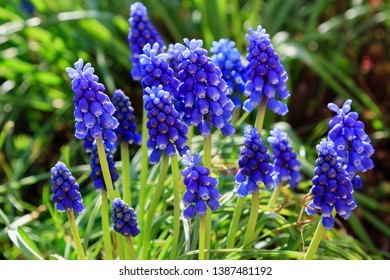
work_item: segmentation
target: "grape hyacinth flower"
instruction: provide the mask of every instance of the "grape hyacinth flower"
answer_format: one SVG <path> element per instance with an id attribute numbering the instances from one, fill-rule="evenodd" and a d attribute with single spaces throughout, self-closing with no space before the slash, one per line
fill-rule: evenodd
<path id="1" fill-rule="evenodd" d="M 179 66 L 180 62 L 179 57 L 180 53 L 181 53 L 179 49 L 175 48 L 175 45 L 173 44 L 169 44 L 168 47 L 167 53 L 168 55 L 169 65 L 172 69 L 174 71 L 173 73 L 175 78 L 178 78 Z"/>
<path id="2" fill-rule="evenodd" d="M 203 48 L 203 40 L 189 40 L 185 37 L 184 41 L 187 46 L 177 43 L 174 47 L 180 51 L 178 59 L 180 62 L 178 70 L 179 70 L 178 76 L 180 81 L 179 92 L 183 99 L 185 105 L 183 120 L 187 125 L 198 126 L 200 132 L 203 137 L 209 136 L 211 131 L 210 123 L 220 130 L 224 136 L 230 136 L 235 133 L 235 129 L 229 122 L 232 118 L 232 112 L 234 105 L 228 96 L 227 84 L 222 78 L 222 72 L 208 56 L 207 50 Z"/>
<path id="3" fill-rule="evenodd" d="M 146 44 L 143 50 L 143 54 L 139 55 L 141 69 L 143 78 L 141 84 L 144 89 L 148 87 L 151 88 L 154 86 L 157 87 L 161 85 L 164 91 L 169 92 L 176 110 L 180 113 L 182 112 L 184 107 L 181 96 L 180 97 L 178 89 L 179 85 L 179 80 L 174 77 L 174 72 L 167 61 L 168 57 L 167 53 L 158 54 L 159 44 L 155 43 L 152 47 L 150 44 Z"/>
<path id="4" fill-rule="evenodd" d="M 267 102 L 269 109 L 279 115 L 285 115 L 288 111 L 287 105 L 281 101 L 276 99 L 276 95 L 285 100 L 290 94 L 286 84 L 288 78 L 285 69 L 281 63 L 280 64 L 279 56 L 275 51 L 271 43 L 270 37 L 263 28 L 259 25 L 256 30 L 249 28 L 249 32 L 246 36 L 246 38 L 249 42 L 247 49 L 248 54 L 247 54 L 246 58 L 248 62 L 247 68 L 247 81 L 245 85 L 245 95 L 249 96 L 249 99 L 244 102 L 243 109 L 249 112 L 253 111 L 256 106 L 263 102 Z"/>
<path id="5" fill-rule="evenodd" d="M 312 180 L 313 185 L 311 189 L 311 192 L 314 196 L 313 200 L 306 209 L 307 215 L 315 214 L 317 209 L 322 211 L 322 224 L 324 228 L 328 230 L 334 228 L 334 219 L 332 213 L 333 209 L 344 219 L 348 219 L 351 214 L 351 211 L 357 207 L 355 199 L 352 195 L 353 191 L 353 187 L 348 175 L 343 166 L 343 161 L 337 154 L 333 142 L 325 139 L 324 139 L 316 147 L 318 153 L 318 157 L 315 163 L 314 176 Z"/>
<path id="6" fill-rule="evenodd" d="M 299 162 L 296 158 L 297 156 L 288 142 L 288 138 L 287 133 L 283 132 L 278 127 L 270 131 L 270 135 L 267 140 L 270 144 L 274 158 L 274 170 L 275 174 L 274 179 L 277 186 L 283 181 L 288 181 L 292 188 L 296 188 L 300 179 L 301 179 L 301 175 L 299 171 L 301 166 Z"/>
<path id="7" fill-rule="evenodd" d="M 164 50 L 165 46 L 161 36 L 158 32 L 154 25 L 150 21 L 146 7 L 140 2 L 136 2 L 130 6 L 130 16 L 129 20 L 130 28 L 128 38 L 128 42 L 132 53 L 130 59 L 133 65 L 131 72 L 132 78 L 136 81 L 140 81 L 142 78 L 141 69 L 139 63 L 139 55 L 142 54 L 142 51 L 145 45 L 148 44 L 152 45 L 156 42 L 158 43 L 159 47 L 158 51 L 161 52 Z"/>
<path id="8" fill-rule="evenodd" d="M 188 219 L 194 218 L 197 214 L 200 216 L 205 216 L 208 206 L 212 212 L 220 209 L 220 204 L 218 201 L 221 197 L 221 193 L 217 190 L 218 182 L 217 178 L 210 177 L 210 170 L 204 166 L 198 165 L 200 162 L 200 158 L 198 153 L 194 153 L 193 157 L 188 149 L 186 153 L 183 156 L 182 163 L 187 167 L 181 172 L 184 177 L 184 183 L 186 186 L 186 191 L 183 197 L 183 203 L 187 206 L 184 211 L 183 216 Z"/>
<path id="9" fill-rule="evenodd" d="M 113 94 L 112 102 L 116 110 L 113 116 L 118 119 L 119 124 L 115 131 L 115 132 L 119 139 L 125 142 L 130 144 L 134 143 L 140 145 L 142 141 L 140 134 L 136 132 L 137 127 L 135 123 L 135 117 L 133 113 L 134 111 L 129 98 L 122 90 L 116 89 Z"/>
<path id="10" fill-rule="evenodd" d="M 209 51 L 213 54 L 211 58 L 216 65 L 221 69 L 222 73 L 222 78 L 226 81 L 228 88 L 228 92 L 233 102 L 237 106 L 241 106 L 241 102 L 240 98 L 237 94 L 233 96 L 231 94 L 237 91 L 243 94 L 245 90 L 246 74 L 246 67 L 242 64 L 241 59 L 241 54 L 235 46 L 235 42 L 228 39 L 219 39 L 221 40 L 212 42 L 212 46 Z"/>
<path id="11" fill-rule="evenodd" d="M 244 133 L 244 144 L 240 150 L 241 157 L 238 162 L 241 169 L 236 175 L 235 179 L 238 184 L 238 197 L 244 197 L 255 192 L 258 188 L 258 184 L 264 183 L 267 188 L 272 189 L 275 187 L 275 183 L 272 177 L 273 167 L 270 162 L 271 156 L 267 153 L 267 149 L 262 140 L 261 135 L 257 133 L 257 129 L 249 125 Z"/>
<path id="12" fill-rule="evenodd" d="M 113 116 L 115 109 L 108 96 L 104 92 L 105 88 L 103 84 L 99 83 L 99 78 L 94 73 L 94 69 L 89 62 L 84 65 L 83 59 L 80 58 L 74 65 L 74 69 L 69 67 L 65 68 L 68 75 L 72 80 L 72 89 L 75 94 L 73 100 L 75 108 L 74 115 L 76 123 L 75 128 L 75 137 L 82 140 L 85 139 L 88 133 L 95 139 L 101 138 L 104 140 L 115 143 L 117 139 L 116 135 L 113 130 L 118 126 L 118 120 Z"/>
<path id="13" fill-rule="evenodd" d="M 172 97 L 168 91 L 164 91 L 161 85 L 157 87 L 146 88 L 144 92 L 144 106 L 147 113 L 148 122 L 146 124 L 148 131 L 149 138 L 147 141 L 147 148 L 153 150 L 149 160 L 151 164 L 157 164 L 160 160 L 162 152 L 165 152 L 170 157 L 176 154 L 176 148 L 180 155 L 183 155 L 188 148 L 187 145 L 187 139 L 188 127 L 180 121 L 179 114 L 172 105 Z"/>
<path id="14" fill-rule="evenodd" d="M 82 198 L 79 190 L 79 186 L 75 179 L 69 170 L 63 162 L 58 161 L 55 166 L 51 168 L 52 191 L 54 195 L 52 199 L 56 204 L 56 208 L 58 212 L 62 212 L 67 211 L 73 209 L 75 213 L 79 214 L 84 211 L 84 206 L 82 202 Z"/>
<path id="15" fill-rule="evenodd" d="M 130 236 L 134 237 L 138 235 L 141 231 L 138 227 L 137 218 L 133 208 L 129 207 L 124 201 L 119 198 L 115 198 L 112 203 L 112 219 L 114 226 L 114 230 L 124 236 Z"/>
<path id="16" fill-rule="evenodd" d="M 342 159 L 350 179 L 353 180 L 353 184 L 355 188 L 360 188 L 362 184 L 360 178 L 357 174 L 358 171 L 363 172 L 373 169 L 374 164 L 371 158 L 374 152 L 374 147 L 370 144 L 371 140 L 364 130 L 364 123 L 357 119 L 359 116 L 357 112 L 351 111 L 352 100 L 347 100 L 340 109 L 335 103 L 329 103 L 328 108 L 337 114 L 329 121 L 330 130 L 328 134 L 329 139 L 333 141 L 335 145 L 335 149 L 337 153 Z"/>
<path id="17" fill-rule="evenodd" d="M 98 154 L 98 150 L 95 141 L 92 146 L 91 154 L 90 159 L 90 165 L 91 169 L 90 176 L 94 183 L 94 186 L 97 191 L 106 190 L 107 190 L 106 185 L 104 180 L 101 166 Z M 111 176 L 112 183 L 116 182 L 118 180 L 119 176 L 116 168 L 114 159 L 108 148 L 106 148 L 105 151 L 106 156 L 110 174 Z"/>

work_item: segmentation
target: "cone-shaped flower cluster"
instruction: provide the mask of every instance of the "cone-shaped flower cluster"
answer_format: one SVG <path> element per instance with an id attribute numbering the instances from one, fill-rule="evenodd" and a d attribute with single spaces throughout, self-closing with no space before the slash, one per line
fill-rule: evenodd
<path id="1" fill-rule="evenodd" d="M 94 183 L 94 186 L 97 191 L 106 190 L 107 190 L 103 175 L 99 157 L 96 143 L 93 143 L 92 148 L 90 159 L 90 165 L 91 169 L 90 176 Z M 105 152 L 111 178 L 112 182 L 113 183 L 117 181 L 119 177 L 117 170 L 115 166 L 115 162 L 113 157 L 108 148 L 105 148 Z"/>
<path id="2" fill-rule="evenodd" d="M 155 27 L 151 22 L 148 15 L 146 7 L 140 2 L 136 2 L 130 6 L 130 16 L 129 20 L 130 28 L 128 38 L 128 42 L 132 53 L 130 59 L 133 65 L 131 72 L 132 78 L 137 81 L 142 80 L 141 69 L 139 63 L 139 56 L 142 52 L 143 47 L 147 44 L 153 45 L 156 41 L 159 45 L 159 53 L 163 50 L 165 46 L 161 36 Z"/>
<path id="3" fill-rule="evenodd" d="M 82 202 L 82 198 L 79 190 L 79 186 L 76 180 L 63 162 L 58 161 L 56 165 L 51 168 L 52 191 L 54 195 L 52 199 L 56 204 L 56 209 L 61 212 L 73 209 L 75 213 L 82 213 L 84 210 L 84 206 Z"/>
<path id="4" fill-rule="evenodd" d="M 262 140 L 261 135 L 257 133 L 257 129 L 249 125 L 244 133 L 244 144 L 240 150 L 241 157 L 238 162 L 241 169 L 237 174 L 235 178 L 237 184 L 239 184 L 238 189 L 238 196 L 243 197 L 247 196 L 249 194 L 253 194 L 258 188 L 258 184 L 264 183 L 266 187 L 271 189 L 275 187 L 275 183 L 272 177 L 273 167 L 270 163 L 271 156 L 266 152 L 268 151 Z"/>
<path id="5" fill-rule="evenodd" d="M 180 54 L 178 58 L 180 62 L 178 76 L 180 81 L 179 92 L 183 99 L 185 108 L 183 119 L 185 123 L 189 125 L 198 126 L 200 133 L 205 137 L 210 135 L 211 128 L 209 122 L 221 131 L 226 136 L 230 136 L 235 133 L 235 129 L 229 122 L 232 117 L 231 113 L 234 107 L 233 102 L 228 98 L 227 84 L 222 78 L 222 72 L 208 56 L 207 50 L 203 48 L 203 40 L 189 40 L 185 37 L 184 41 L 187 46 L 177 43 L 174 47 L 179 50 Z"/>
<path id="6" fill-rule="evenodd" d="M 274 169 L 275 173 L 274 178 L 276 185 L 278 185 L 283 181 L 288 181 L 291 187 L 296 188 L 300 179 L 301 179 L 301 175 L 299 171 L 301 166 L 299 162 L 296 158 L 297 156 L 290 145 L 288 141 L 288 137 L 286 133 L 277 128 L 270 131 L 270 135 L 267 140 L 270 144 L 274 158 Z"/>
<path id="7" fill-rule="evenodd" d="M 189 150 L 183 156 L 182 163 L 187 167 L 181 172 L 184 177 L 184 183 L 186 186 L 186 191 L 183 197 L 183 203 L 187 206 L 184 211 L 183 216 L 188 219 L 194 218 L 197 214 L 200 216 L 205 216 L 208 206 L 212 212 L 220 208 L 219 200 L 221 196 L 220 192 L 217 190 L 218 182 L 217 178 L 210 177 L 210 170 L 204 166 L 198 165 L 200 162 L 200 158 L 198 153 L 194 153 L 193 159 L 191 153 Z"/>
<path id="8" fill-rule="evenodd" d="M 75 137 L 79 139 L 85 139 L 88 133 L 95 139 L 102 137 L 102 139 L 114 143 L 118 140 L 113 130 L 118 126 L 118 120 L 113 116 L 115 109 L 108 96 L 104 92 L 105 88 L 103 84 L 99 83 L 99 79 L 94 73 L 94 69 L 90 63 L 85 64 L 81 58 L 74 64 L 75 69 L 68 67 L 66 71 L 72 80 L 72 90 L 74 91 L 75 95 L 73 99 L 75 108 L 74 114 L 76 125 Z"/>
<path id="9" fill-rule="evenodd" d="M 188 127 L 180 121 L 179 114 L 172 105 L 172 98 L 168 92 L 163 90 L 161 85 L 158 87 L 146 88 L 144 92 L 144 106 L 147 113 L 148 121 L 146 125 L 148 130 L 149 139 L 147 141 L 147 148 L 153 150 L 150 156 L 149 162 L 152 164 L 157 164 L 160 160 L 162 152 L 166 152 L 169 157 L 174 156 L 177 148 L 180 155 L 184 154 L 187 149 L 187 139 Z"/>
<path id="10" fill-rule="evenodd" d="M 179 80 L 173 76 L 174 72 L 167 61 L 168 57 L 167 53 L 158 54 L 159 44 L 155 43 L 152 47 L 148 43 L 143 49 L 143 54 L 139 55 L 143 79 L 142 78 L 141 84 L 144 89 L 148 87 L 151 88 L 154 86 L 157 87 L 161 85 L 164 91 L 168 91 L 173 99 L 173 103 L 176 110 L 180 113 L 183 109 L 182 99 L 179 94 L 178 90 L 179 84 Z"/>
<path id="11" fill-rule="evenodd" d="M 313 185 L 310 192 L 314 195 L 313 201 L 309 205 L 310 208 L 306 208 L 306 211 L 309 215 L 315 213 L 315 210 L 322 210 L 322 223 L 325 229 L 332 229 L 334 226 L 334 219 L 332 215 L 333 208 L 344 219 L 348 219 L 351 214 L 351 211 L 357 207 L 354 197 L 352 196 L 353 190 L 352 184 L 344 168 L 342 159 L 338 157 L 333 142 L 324 139 L 315 147 L 319 153 L 315 163 L 314 176 L 312 180 Z"/>
<path id="12" fill-rule="evenodd" d="M 115 198 L 112 203 L 112 218 L 114 226 L 114 230 L 124 236 L 130 236 L 135 237 L 141 232 L 138 226 L 137 218 L 133 208 L 129 207 L 124 201 L 119 198 Z"/>
<path id="13" fill-rule="evenodd" d="M 212 54 L 211 58 L 216 65 L 221 69 L 222 73 L 222 78 L 226 81 L 228 88 L 229 95 L 237 92 L 235 89 L 237 89 L 240 93 L 244 93 L 245 89 L 246 75 L 246 67 L 242 64 L 241 59 L 241 54 L 235 46 L 235 42 L 228 39 L 221 39 L 218 41 L 214 41 L 210 50 Z M 239 95 L 230 95 L 230 97 L 233 101 L 236 106 L 241 106 L 241 101 Z"/>
<path id="14" fill-rule="evenodd" d="M 249 42 L 247 49 L 248 53 L 246 57 L 247 61 L 249 62 L 247 66 L 247 81 L 245 85 L 245 94 L 250 96 L 250 98 L 244 102 L 243 109 L 249 112 L 253 111 L 256 105 L 258 105 L 262 102 L 267 102 L 270 110 L 280 115 L 285 115 L 288 111 L 287 105 L 276 98 L 278 96 L 282 99 L 286 99 L 290 94 L 286 84 L 288 78 L 285 69 L 279 60 L 279 56 L 275 51 L 271 43 L 270 37 L 262 27 L 258 25 L 257 30 L 249 29 L 249 32 L 246 36 Z"/>
<path id="15" fill-rule="evenodd" d="M 352 180 L 358 171 L 363 172 L 370 170 L 375 166 L 371 158 L 371 157 L 374 152 L 374 147 L 370 144 L 371 140 L 365 131 L 363 122 L 358 120 L 359 116 L 357 112 L 351 112 L 351 100 L 347 100 L 341 108 L 332 103 L 328 104 L 328 108 L 337 114 L 329 121 L 330 130 L 328 134 L 329 139 L 333 141 L 335 145 L 335 149 L 337 153 L 342 159 L 345 165 L 345 168 Z M 357 189 L 361 184 L 360 178 L 358 175 L 354 180 L 354 185 Z"/>
<path id="16" fill-rule="evenodd" d="M 135 117 L 133 113 L 134 110 L 131 104 L 129 97 L 125 95 L 122 90 L 116 89 L 113 94 L 112 102 L 116 110 L 113 116 L 118 119 L 119 125 L 115 130 L 115 132 L 120 140 L 126 142 L 130 144 L 134 143 L 140 145 L 142 141 L 140 134 L 136 132 L 137 127 L 135 123 Z"/>

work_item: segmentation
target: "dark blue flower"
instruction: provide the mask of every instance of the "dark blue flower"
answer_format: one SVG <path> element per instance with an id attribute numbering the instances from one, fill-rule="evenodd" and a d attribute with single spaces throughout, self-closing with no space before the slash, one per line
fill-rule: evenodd
<path id="1" fill-rule="evenodd" d="M 119 139 L 130 144 L 134 143 L 140 145 L 142 141 L 140 134 L 136 132 L 137 127 L 135 121 L 134 110 L 131 104 L 129 97 L 125 95 L 122 90 L 116 89 L 113 94 L 112 102 L 116 110 L 113 116 L 118 119 L 119 125 L 115 130 L 115 132 Z"/>
<path id="2" fill-rule="evenodd" d="M 371 140 L 364 130 L 364 123 L 357 119 L 359 116 L 357 112 L 351 112 L 351 107 L 352 101 L 348 99 L 341 108 L 332 103 L 328 104 L 328 108 L 337 114 L 329 121 L 330 130 L 328 134 L 329 139 L 335 143 L 335 149 L 339 157 L 341 157 L 345 165 L 345 168 L 349 175 L 350 179 L 354 178 L 358 171 L 363 172 L 373 169 L 374 165 L 371 157 L 374 152 L 374 147 L 370 144 Z M 361 181 L 359 176 L 353 182 L 355 187 L 357 188 L 361 187 Z"/>
<path id="3" fill-rule="evenodd" d="M 92 147 L 90 159 L 90 165 L 91 169 L 90 176 L 94 183 L 94 186 L 97 191 L 103 190 L 107 190 L 103 175 L 99 157 L 96 143 L 94 142 L 92 145 Z M 109 149 L 105 147 L 105 152 L 108 165 L 111 177 L 112 183 L 116 182 L 118 180 L 119 176 L 116 168 L 114 159 Z"/>
<path id="4" fill-rule="evenodd" d="M 325 229 L 332 229 L 334 226 L 334 219 L 332 213 L 333 209 L 344 219 L 348 219 L 351 214 L 351 211 L 357 207 L 355 199 L 352 195 L 353 191 L 353 187 L 348 175 L 343 166 L 343 161 L 337 154 L 333 142 L 325 139 L 324 139 L 316 147 L 318 153 L 318 157 L 315 163 L 314 176 L 312 180 L 313 185 L 310 192 L 314 195 L 313 201 L 307 205 L 311 208 L 306 208 L 306 212 L 310 215 L 314 213 L 318 210 L 322 211 L 322 223 Z"/>
<path id="5" fill-rule="evenodd" d="M 94 69 L 90 63 L 85 64 L 81 58 L 74 64 L 75 69 L 69 67 L 65 68 L 68 75 L 72 79 L 72 89 L 75 95 L 73 99 L 75 108 L 74 115 L 76 123 L 75 128 L 75 137 L 82 140 L 87 136 L 88 132 L 95 139 L 101 138 L 114 143 L 118 140 L 113 130 L 118 126 L 118 120 L 113 116 L 115 109 L 108 96 L 104 92 L 105 88 L 103 84 L 99 83 L 99 79 L 94 73 Z"/>
<path id="6" fill-rule="evenodd" d="M 157 87 L 161 85 L 164 91 L 168 91 L 173 99 L 173 103 L 176 110 L 180 113 L 182 112 L 184 107 L 183 102 L 178 90 L 179 83 L 178 79 L 174 77 L 174 72 L 167 61 L 168 57 L 167 53 L 158 54 L 159 44 L 155 43 L 151 48 L 151 44 L 146 44 L 143 49 L 143 53 L 139 57 L 143 80 L 142 78 L 141 84 L 144 89 L 148 87 L 151 88 L 154 86 Z"/>
<path id="7" fill-rule="evenodd" d="M 148 131 L 149 138 L 146 143 L 148 148 L 149 149 L 153 150 L 149 160 L 151 164 L 157 164 L 160 160 L 162 152 L 166 152 L 168 156 L 172 156 L 176 154 L 176 148 L 181 156 L 188 148 L 187 145 L 187 140 L 188 127 L 180 121 L 179 114 L 172 105 L 172 96 L 170 96 L 169 92 L 163 90 L 161 85 L 157 87 L 146 88 L 144 92 L 144 106 L 147 113 L 148 122 L 146 124 Z"/>
<path id="8" fill-rule="evenodd" d="M 245 94 L 251 98 L 245 101 L 243 106 L 244 110 L 250 112 L 254 110 L 254 108 L 262 102 L 267 102 L 270 110 L 280 115 L 284 115 L 289 111 L 286 104 L 276 99 L 276 95 L 285 100 L 290 94 L 286 84 L 288 78 L 285 69 L 281 63 L 280 64 L 279 56 L 275 51 L 271 43 L 270 37 L 263 28 L 259 25 L 255 31 L 251 28 L 249 28 L 249 32 L 246 36 L 249 42 L 247 49 L 248 54 L 247 54 L 246 58 L 248 62 L 247 69 L 247 81 L 245 85 Z"/>
<path id="9" fill-rule="evenodd" d="M 291 187 L 296 188 L 300 179 L 301 179 L 301 175 L 299 171 L 301 167 L 296 154 L 292 149 L 292 148 L 289 144 L 287 134 L 279 129 L 280 128 L 276 128 L 270 131 L 270 135 L 267 139 L 271 146 L 274 158 L 274 168 L 275 174 L 274 179 L 277 186 L 283 181 L 288 181 Z"/>
<path id="10" fill-rule="evenodd" d="M 172 69 L 174 72 L 174 77 L 177 78 L 178 78 L 179 66 L 180 62 L 179 57 L 180 53 L 181 53 L 179 49 L 175 48 L 175 45 L 173 44 L 169 44 L 168 46 L 167 55 L 168 53 L 169 64 Z"/>
<path id="11" fill-rule="evenodd" d="M 226 136 L 230 136 L 235 133 L 235 129 L 229 122 L 232 117 L 231 113 L 234 107 L 233 103 L 228 96 L 228 91 L 226 82 L 222 78 L 222 72 L 208 56 L 207 50 L 202 48 L 203 40 L 189 40 L 185 37 L 184 41 L 186 46 L 179 43 L 175 44 L 175 48 L 180 51 L 178 58 L 180 62 L 178 70 L 178 77 L 180 81 L 179 90 L 180 95 L 184 103 L 184 112 L 183 121 L 188 125 L 197 126 L 203 137 L 210 135 L 210 123 L 220 130 Z"/>
<path id="12" fill-rule="evenodd" d="M 114 230 L 124 236 L 130 236 L 135 237 L 142 231 L 138 228 L 138 224 L 136 214 L 133 208 L 129 207 L 124 201 L 119 198 L 115 198 L 112 203 L 112 219 L 114 226 Z"/>
<path id="13" fill-rule="evenodd" d="M 141 73 L 141 69 L 139 63 L 139 55 L 142 54 L 142 51 L 145 45 L 148 44 L 153 45 L 156 41 L 159 45 L 159 52 L 162 52 L 165 46 L 161 36 L 155 27 L 151 22 L 148 15 L 146 7 L 140 2 L 136 2 L 130 6 L 130 16 L 129 20 L 130 28 L 128 38 L 128 42 L 132 53 L 130 59 L 133 65 L 131 72 L 132 78 L 137 81 L 141 80 L 142 76 Z"/>
<path id="14" fill-rule="evenodd" d="M 240 151 L 241 157 L 238 162 L 239 166 L 241 169 L 236 175 L 235 179 L 238 184 L 238 196 L 243 197 L 247 196 L 248 194 L 252 194 L 258 189 L 258 185 L 262 183 L 267 187 L 271 189 L 275 187 L 275 183 L 272 174 L 274 169 L 272 164 L 270 162 L 271 156 L 267 153 L 267 149 L 262 140 L 261 135 L 257 133 L 257 129 L 250 126 L 248 126 L 244 133 L 244 143 Z"/>
<path id="15" fill-rule="evenodd" d="M 82 202 L 82 198 L 79 190 L 79 186 L 76 180 L 63 162 L 58 161 L 56 165 L 51 168 L 52 191 L 54 195 L 52 199 L 55 204 L 56 202 L 56 209 L 60 212 L 67 211 L 73 209 L 75 213 L 82 213 L 84 210 L 84 206 Z"/>
<path id="16" fill-rule="evenodd" d="M 226 82 L 228 87 L 228 91 L 233 102 L 237 106 L 241 106 L 241 102 L 240 97 L 237 93 L 237 91 L 243 94 L 245 90 L 246 74 L 246 67 L 242 64 L 241 59 L 241 54 L 235 46 L 235 42 L 228 39 L 221 39 L 218 41 L 214 41 L 210 50 L 212 54 L 211 58 L 216 65 L 221 69 L 222 73 L 222 77 Z"/>
<path id="17" fill-rule="evenodd" d="M 183 197 L 183 203 L 187 206 L 183 213 L 183 216 L 188 219 L 194 218 L 197 213 L 200 217 L 205 215 L 208 207 L 211 211 L 215 211 L 220 208 L 220 204 L 218 201 L 221 197 L 220 193 L 217 189 L 218 181 L 215 177 L 210 177 L 210 170 L 204 166 L 198 165 L 200 161 L 199 153 L 195 153 L 193 158 L 189 150 L 188 150 L 183 156 L 182 163 L 187 167 L 181 172 L 184 177 L 184 183 L 186 187 L 186 191 Z"/>

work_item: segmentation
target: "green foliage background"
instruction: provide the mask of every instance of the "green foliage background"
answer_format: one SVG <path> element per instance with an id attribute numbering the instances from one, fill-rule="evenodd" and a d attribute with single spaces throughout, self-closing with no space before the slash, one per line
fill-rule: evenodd
<path id="1" fill-rule="evenodd" d="M 315 145 L 327 132 L 327 123 L 332 114 L 325 108 L 328 102 L 340 103 L 349 98 L 353 100 L 352 108 L 360 113 L 376 150 L 374 157 L 376 169 L 364 175 L 364 191 L 355 194 L 359 207 L 348 222 L 339 222 L 336 229 L 327 233 L 328 242 L 322 242 L 318 258 L 367 259 L 389 259 L 390 211 L 389 117 L 390 101 L 390 40 L 389 31 L 390 6 L 387 1 L 285 0 L 257 1 L 228 0 L 222 1 L 213 0 L 155 1 L 141 1 L 147 6 L 151 19 L 162 35 L 166 43 L 182 42 L 182 38 L 202 38 L 208 50 L 213 40 L 226 37 L 235 40 L 238 48 L 245 56 L 246 46 L 245 34 L 248 28 L 261 24 L 268 31 L 289 75 L 289 85 L 292 95 L 289 99 L 290 113 L 281 119 L 267 112 L 265 127 L 267 131 L 275 122 L 287 129 L 302 163 L 304 178 L 297 191 L 286 190 L 279 204 L 287 197 L 284 207 L 278 214 L 262 211 L 257 227 L 264 227 L 254 248 L 242 249 L 240 242 L 234 250 L 215 249 L 211 256 L 215 259 L 299 259 L 316 225 L 304 215 L 300 221 L 301 201 L 309 190 L 315 156 Z M 121 88 L 130 96 L 139 122 L 141 118 L 142 94 L 139 84 L 130 79 L 130 51 L 127 43 L 129 6 L 134 1 L 74 0 L 65 1 L 31 0 L 36 9 L 30 14 L 18 0 L 0 0 L 0 255 L 0 259 L 75 258 L 65 217 L 54 211 L 50 198 L 49 169 L 59 160 L 65 161 L 80 183 L 87 211 L 77 219 L 89 258 L 100 258 L 101 241 L 99 227 L 99 199 L 89 179 L 89 160 L 82 148 L 82 142 L 74 140 L 73 95 L 65 69 L 81 57 L 91 62 L 110 96 L 115 88 Z M 235 203 L 234 192 L 234 175 L 237 169 L 238 149 L 245 123 L 237 128 L 237 136 L 223 140 L 216 132 L 213 136 L 215 172 L 220 175 L 223 209 L 213 216 L 213 247 L 222 249 Z M 152 257 L 164 259 L 169 255 L 172 221 L 172 201 L 168 177 L 167 186 L 158 209 L 160 214 L 154 222 Z M 184 222 L 182 229 L 189 234 L 182 237 L 178 254 L 181 259 L 195 258 L 197 241 L 197 226 Z M 132 177 L 135 183 L 138 179 L 140 156 L 137 147 L 132 147 Z M 149 177 L 151 197 L 158 169 L 153 167 Z M 201 151 L 201 138 L 195 137 L 193 149 Z M 262 189 L 261 205 L 265 205 L 270 194 Z M 244 228 L 249 214 L 246 210 L 240 225 Z M 253 123 L 250 116 L 246 122 Z"/>

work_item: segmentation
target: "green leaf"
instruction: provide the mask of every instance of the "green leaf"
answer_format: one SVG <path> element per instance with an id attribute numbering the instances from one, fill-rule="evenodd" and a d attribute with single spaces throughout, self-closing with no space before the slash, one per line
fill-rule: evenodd
<path id="1" fill-rule="evenodd" d="M 7 232 L 11 240 L 23 253 L 27 259 L 31 259 L 44 260 L 44 259 L 40 254 L 40 253 L 37 247 L 33 241 L 32 241 L 21 227 L 19 227 L 15 229 L 11 229 Z"/>

